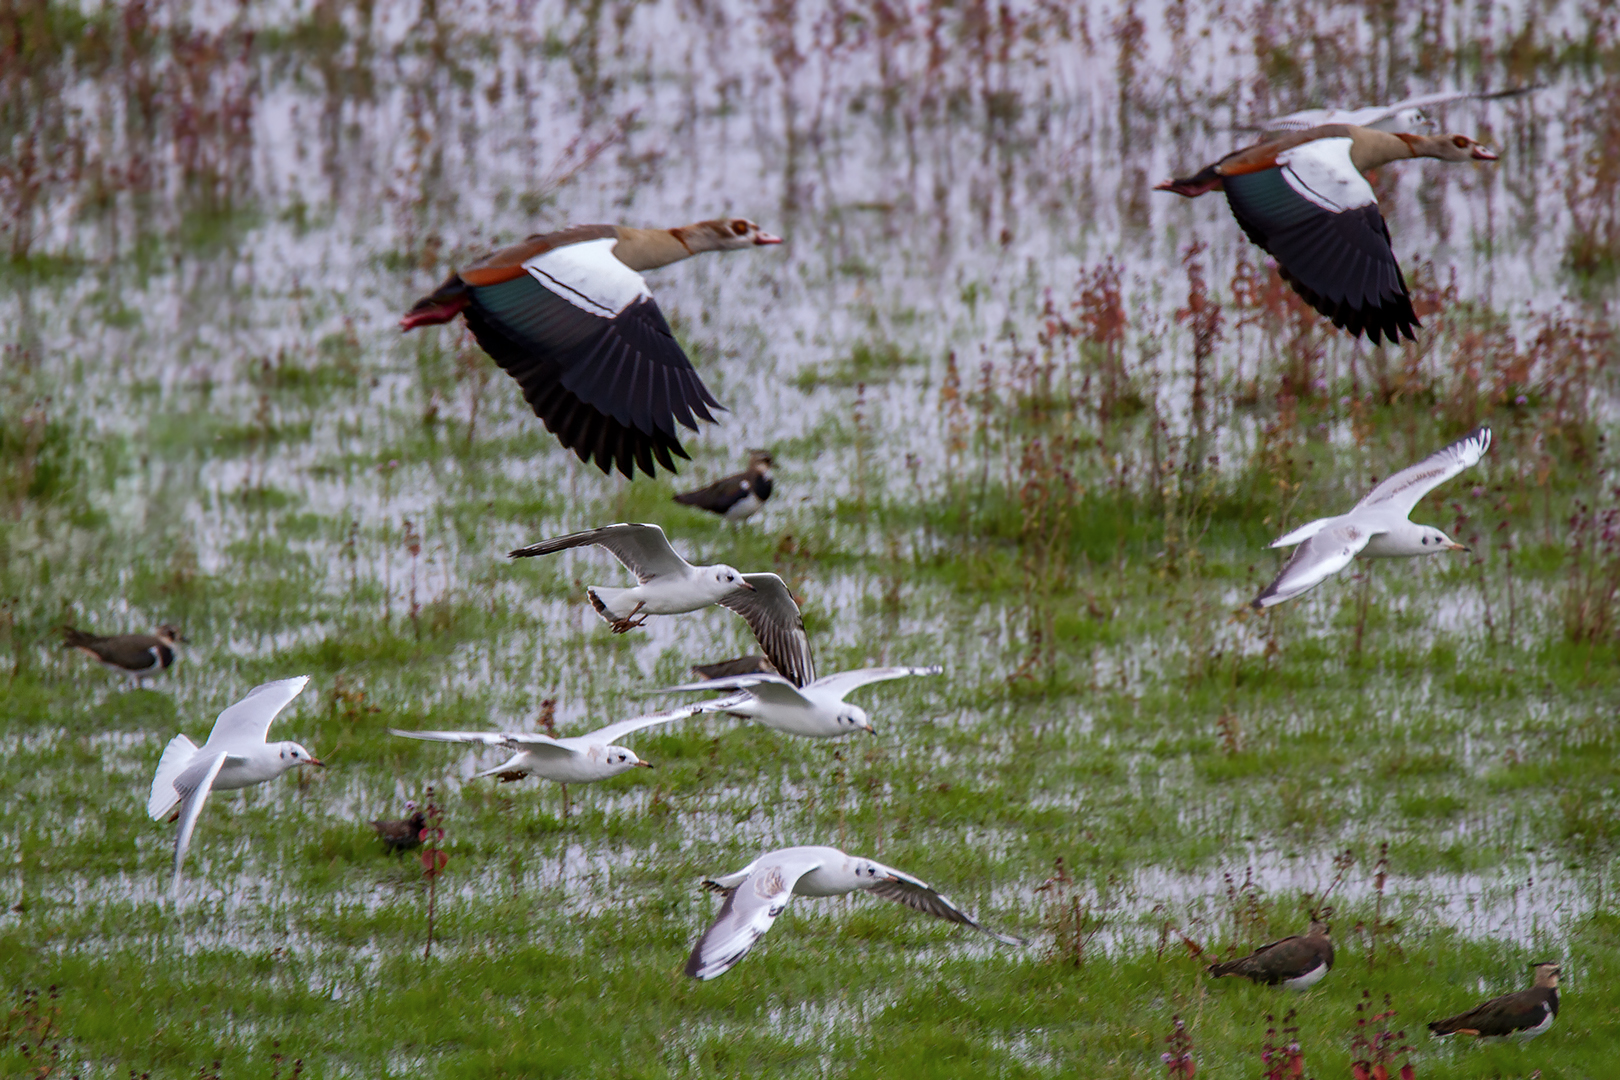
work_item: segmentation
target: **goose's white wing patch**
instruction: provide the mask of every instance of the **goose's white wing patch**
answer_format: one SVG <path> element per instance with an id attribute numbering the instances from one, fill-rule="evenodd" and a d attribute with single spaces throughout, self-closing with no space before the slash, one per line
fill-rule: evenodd
<path id="1" fill-rule="evenodd" d="M 557 247 L 521 264 L 542 286 L 580 309 L 603 318 L 613 319 L 640 297 L 650 296 L 645 280 L 612 254 L 618 240 L 611 236 Z"/>
<path id="2" fill-rule="evenodd" d="M 1278 154 L 1276 160 L 1284 179 L 1295 192 L 1314 204 L 1333 213 L 1339 213 L 1376 203 L 1376 196 L 1367 181 L 1352 165 L 1350 155 L 1351 139 L 1347 137 L 1316 139 Z"/>

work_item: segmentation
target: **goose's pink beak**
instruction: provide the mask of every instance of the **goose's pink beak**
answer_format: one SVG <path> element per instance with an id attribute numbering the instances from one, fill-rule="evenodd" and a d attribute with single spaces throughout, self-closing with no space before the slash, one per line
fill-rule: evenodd
<path id="1" fill-rule="evenodd" d="M 1475 160 L 1494 161 L 1499 159 L 1498 154 L 1491 150 L 1481 145 L 1477 145 L 1473 147 L 1472 155 Z"/>
<path id="2" fill-rule="evenodd" d="M 753 241 L 756 246 L 771 245 L 783 243 L 783 238 L 760 230 L 756 233 Z"/>

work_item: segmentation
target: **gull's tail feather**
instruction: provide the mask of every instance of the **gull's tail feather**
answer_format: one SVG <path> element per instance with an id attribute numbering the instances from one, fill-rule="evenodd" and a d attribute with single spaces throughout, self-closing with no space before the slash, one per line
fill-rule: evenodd
<path id="1" fill-rule="evenodd" d="M 186 735 L 180 734 L 174 737 L 164 750 L 154 777 L 148 805 L 149 816 L 154 820 L 161 820 L 168 816 L 180 800 L 180 793 L 175 789 L 174 781 L 191 761 L 198 748 Z"/>

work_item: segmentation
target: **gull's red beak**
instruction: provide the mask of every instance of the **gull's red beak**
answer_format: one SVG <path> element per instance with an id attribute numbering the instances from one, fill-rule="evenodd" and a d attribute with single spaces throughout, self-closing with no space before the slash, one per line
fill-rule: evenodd
<path id="1" fill-rule="evenodd" d="M 737 583 L 739 587 L 751 591 L 757 591 L 757 588 L 753 585 L 745 580 L 739 579 Z"/>
<path id="2" fill-rule="evenodd" d="M 650 769 L 656 768 L 653 763 L 643 760 L 639 760 L 634 764 L 638 767 L 644 767 Z"/>
<path id="3" fill-rule="evenodd" d="M 1448 545 L 1448 550 L 1467 552 L 1471 552 L 1471 548 L 1466 545 L 1452 541 Z"/>
<path id="4" fill-rule="evenodd" d="M 779 244 L 783 242 L 783 238 L 761 230 L 756 232 L 753 243 L 758 246 Z"/>
<path id="5" fill-rule="evenodd" d="M 320 768 L 324 768 L 325 766 L 324 762 L 316 758 L 312 757 L 307 760 L 307 764 Z"/>

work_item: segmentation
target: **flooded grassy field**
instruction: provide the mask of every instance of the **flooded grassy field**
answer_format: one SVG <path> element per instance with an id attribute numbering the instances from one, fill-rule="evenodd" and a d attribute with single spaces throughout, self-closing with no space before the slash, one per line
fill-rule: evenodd
<path id="1" fill-rule="evenodd" d="M 0 1074 L 37 1077 L 1162 1076 L 1178 1017 L 1201 1077 L 1265 1076 L 1264 1049 L 1297 1039 L 1309 1077 L 1351 1077 L 1353 1061 L 1410 1063 L 1417 1078 L 1610 1077 L 1620 1054 L 1620 736 L 1620 480 L 1616 477 L 1620 159 L 1620 14 L 1607 4 L 862 3 L 626 2 L 78 4 L 15 0 L 0 16 L 0 609 Z M 558 445 L 460 324 L 400 335 L 398 315 L 449 272 L 497 244 L 577 221 L 668 227 L 723 215 L 750 216 L 787 243 L 675 265 L 648 280 L 724 413 L 676 479 L 604 477 Z M 570 790 L 472 778 L 497 752 L 400 740 L 386 728 L 580 730 L 656 708 L 691 666 L 754 650 L 746 626 L 714 609 L 612 636 L 582 592 L 626 577 L 601 550 L 511 563 L 514 546 L 609 521 L 658 521 L 688 557 L 782 574 L 800 598 L 820 669 L 941 663 L 945 673 L 862 690 L 877 736 L 811 743 L 730 718 L 696 717 L 624 740 L 657 768 Z M 1369 105 L 1433 89 L 1539 86 L 1534 94 L 1443 107 L 1440 123 L 1498 148 L 1500 162 L 1385 168 L 1373 180 L 1424 325 L 1415 345 L 1374 349 L 1337 332 L 1289 293 L 1216 196 L 1188 202 L 1150 189 L 1243 143 L 1248 120 L 1309 105 Z M 699 885 L 775 847 L 818 843 L 869 855 L 918 875 L 1027 947 L 1013 949 L 870 897 L 796 901 L 735 971 L 699 985 L 680 966 L 720 903 Z M 1281 565 L 1268 543 L 1483 422 L 1495 432 L 1490 454 L 1413 513 L 1474 549 L 1445 558 L 1365 563 L 1263 616 L 1244 607 Z M 155 763 L 176 731 L 201 741 L 218 712 L 266 679 L 314 677 L 275 727 L 329 766 L 209 800 L 176 897 L 168 892 L 173 831 L 144 812 Z M 1553 1030 L 1525 1046 L 1431 1043 L 1423 1023 L 1527 984 L 1529 962 L 1562 963 L 1564 1004 Z M 1204 976 L 1206 964 L 1302 929 L 1311 909 L 1330 909 L 1338 965 L 1303 996 Z M 188 637 L 175 669 L 137 689 L 61 645 L 61 626 L 143 633 L 169 621 Z M 737 470 L 756 445 L 775 453 L 778 495 L 739 526 L 672 503 L 671 493 Z M 419 861 L 386 855 L 366 822 L 432 798 L 450 859 L 430 898 Z"/>

